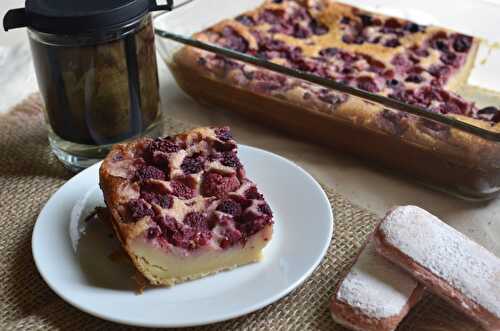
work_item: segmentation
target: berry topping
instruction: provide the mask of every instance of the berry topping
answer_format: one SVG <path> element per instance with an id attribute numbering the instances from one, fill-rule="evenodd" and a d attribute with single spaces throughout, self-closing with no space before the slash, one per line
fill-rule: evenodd
<path id="1" fill-rule="evenodd" d="M 147 239 L 151 240 L 157 238 L 160 234 L 161 236 L 161 231 L 158 227 L 154 226 L 155 227 L 150 227 L 147 231 L 147 235 L 146 233 Z"/>
<path id="2" fill-rule="evenodd" d="M 261 230 L 265 226 L 273 223 L 270 216 L 264 215 L 258 215 L 253 212 L 247 212 L 243 214 L 240 222 L 236 223 L 236 227 L 237 227 L 239 231 L 247 237 L 252 235 L 256 233 Z"/>
<path id="3" fill-rule="evenodd" d="M 178 181 L 172 181 L 170 184 L 172 191 L 173 195 L 183 199 L 189 199 L 193 198 L 195 194 L 194 190 L 182 183 Z"/>
<path id="4" fill-rule="evenodd" d="M 401 84 L 400 83 L 397 79 L 391 79 L 386 81 L 387 86 L 391 87 L 395 88 L 393 87 L 397 87 Z"/>
<path id="5" fill-rule="evenodd" d="M 189 157 L 185 157 L 181 165 L 181 168 L 186 175 L 193 174 L 195 174 L 203 170 L 204 161 L 203 157 L 199 155 Z"/>
<path id="6" fill-rule="evenodd" d="M 233 138 L 229 128 L 227 127 L 221 127 L 223 128 L 219 128 L 215 129 L 215 133 L 218 139 L 225 142 L 230 140 Z"/>
<path id="7" fill-rule="evenodd" d="M 311 35 L 311 31 L 303 27 L 299 24 L 295 24 L 293 28 L 292 36 L 293 36 L 296 38 L 303 39 L 308 37 Z"/>
<path id="8" fill-rule="evenodd" d="M 164 194 L 158 194 L 158 193 L 141 190 L 141 192 L 140 197 L 151 204 L 156 204 L 163 208 L 168 209 L 172 207 L 173 201 L 172 197 L 170 195 Z"/>
<path id="9" fill-rule="evenodd" d="M 233 151 L 229 151 L 231 152 L 223 152 L 222 155 L 221 163 L 225 166 L 236 168 L 242 167 L 241 166 L 241 164 L 238 158 L 236 153 Z"/>
<path id="10" fill-rule="evenodd" d="M 373 78 L 366 76 L 362 76 L 364 77 L 359 77 L 357 80 L 357 87 L 361 89 L 370 92 L 377 92 L 380 90 L 379 89 L 374 80 L 373 79 Z"/>
<path id="11" fill-rule="evenodd" d="M 154 212 L 151 207 L 151 206 L 146 203 L 147 202 L 142 199 L 133 199 L 135 200 L 130 200 L 127 204 L 128 209 L 130 213 L 130 216 L 135 220 L 141 219 L 142 218 L 146 216 L 154 216 Z"/>
<path id="12" fill-rule="evenodd" d="M 401 23 L 396 19 L 394 18 L 390 18 L 385 21 L 384 26 L 387 29 L 398 29 L 402 27 Z"/>
<path id="13" fill-rule="evenodd" d="M 363 14 L 362 14 L 358 16 L 361 20 L 361 23 L 365 26 L 371 26 L 373 22 L 373 17 L 369 15 Z"/>
<path id="14" fill-rule="evenodd" d="M 246 40 L 236 32 L 233 28 L 229 27 L 224 27 L 222 33 L 222 39 L 220 42 L 224 46 L 232 49 L 239 52 L 247 52 L 248 50 L 248 41 Z"/>
<path id="15" fill-rule="evenodd" d="M 324 25 L 320 23 L 315 19 L 312 19 L 309 24 L 309 27 L 313 33 L 313 34 L 318 35 L 323 35 L 327 33 L 328 33 L 329 29 Z"/>
<path id="16" fill-rule="evenodd" d="M 263 195 L 259 193 L 256 187 L 254 186 L 252 186 L 244 192 L 244 196 L 248 199 L 260 200 L 263 199 Z"/>
<path id="17" fill-rule="evenodd" d="M 337 54 L 339 50 L 338 49 L 333 47 L 328 47 L 330 48 L 325 48 L 320 51 L 319 54 L 322 56 L 329 57 L 333 57 Z"/>
<path id="18" fill-rule="evenodd" d="M 327 89 L 321 89 L 318 96 L 318 99 L 324 102 L 332 105 L 336 105 L 342 102 L 342 97 L 345 95 L 342 95 L 338 94 L 331 90 Z"/>
<path id="19" fill-rule="evenodd" d="M 207 244 L 211 237 L 211 233 L 207 230 L 204 229 L 202 223 L 206 222 L 197 223 L 198 219 L 198 216 L 188 216 L 190 215 L 199 213 L 191 213 L 185 216 L 190 218 L 189 222 L 193 221 L 193 224 L 200 224 L 202 228 L 192 227 L 184 227 L 173 218 L 168 216 L 160 217 L 155 218 L 155 221 L 163 231 L 163 235 L 167 241 L 176 246 L 186 249 L 194 249 Z"/>
<path id="20" fill-rule="evenodd" d="M 224 238 L 222 238 L 219 242 L 219 244 L 223 250 L 239 242 L 243 237 L 240 231 L 236 229 L 229 229 L 224 232 Z"/>
<path id="21" fill-rule="evenodd" d="M 421 25 L 412 22 L 408 22 L 410 23 L 405 24 L 403 28 L 403 29 L 412 33 L 417 33 L 425 30 L 425 27 Z"/>
<path id="22" fill-rule="evenodd" d="M 268 204 L 266 203 L 262 203 L 264 204 L 260 204 L 258 208 L 259 211 L 264 214 L 272 217 L 273 215 L 273 214 Z"/>
<path id="23" fill-rule="evenodd" d="M 397 47 L 401 45 L 400 41 L 398 39 L 394 38 L 395 39 L 390 39 L 385 42 L 384 45 L 384 46 L 388 47 L 393 48 Z"/>
<path id="24" fill-rule="evenodd" d="M 422 76 L 415 74 L 410 74 L 405 80 L 406 82 L 419 83 L 423 82 L 424 78 L 423 80 Z"/>
<path id="25" fill-rule="evenodd" d="M 455 53 L 448 52 L 446 53 L 442 54 L 440 58 L 442 62 L 448 65 L 457 65 L 457 60 L 458 58 L 456 54 Z"/>
<path id="26" fill-rule="evenodd" d="M 348 25 L 346 24 L 348 24 L 352 21 L 351 20 L 349 17 L 343 16 L 340 22 L 342 24 Z"/>
<path id="27" fill-rule="evenodd" d="M 206 220 L 206 216 L 201 213 L 197 212 L 191 212 L 185 216 L 183 223 L 196 230 L 197 231 L 207 231 L 209 227 L 208 228 L 208 223 Z"/>
<path id="28" fill-rule="evenodd" d="M 145 165 L 147 166 L 142 166 L 138 169 L 136 171 L 135 175 L 135 179 L 139 181 L 144 181 L 150 179 L 166 180 L 165 179 L 166 177 L 164 172 L 161 170 L 153 166 L 151 166 Z"/>
<path id="29" fill-rule="evenodd" d="M 453 43 L 453 49 L 457 52 L 467 52 L 470 48 L 472 44 L 472 37 L 460 34 L 455 39 Z"/>
<path id="30" fill-rule="evenodd" d="M 237 17 L 236 16 L 236 21 L 237 21 L 244 25 L 248 26 L 252 26 L 256 23 L 255 22 L 252 17 L 245 15 L 241 15 Z"/>
<path id="31" fill-rule="evenodd" d="M 240 186 L 240 182 L 234 175 L 230 176 L 224 176 L 220 174 L 215 172 L 211 172 L 206 174 L 203 179 L 202 183 L 201 190 L 202 195 L 206 197 L 210 196 L 223 197 L 226 193 L 234 191 Z"/>
<path id="32" fill-rule="evenodd" d="M 272 9 L 265 9 L 267 10 L 263 11 L 259 18 L 261 20 L 272 25 L 280 22 L 281 18 L 285 16 L 285 11 L 282 9 L 276 9 L 270 10 Z"/>
<path id="33" fill-rule="evenodd" d="M 241 207 L 238 203 L 231 199 L 224 199 L 219 205 L 216 210 L 224 213 L 229 214 L 236 218 L 240 216 L 242 212 L 242 208 Z"/>
<path id="34" fill-rule="evenodd" d="M 167 138 L 158 138 L 152 141 L 148 147 L 149 150 L 151 154 L 157 151 L 167 153 L 173 153 L 177 152 L 181 148 L 169 137 L 165 137 Z"/>

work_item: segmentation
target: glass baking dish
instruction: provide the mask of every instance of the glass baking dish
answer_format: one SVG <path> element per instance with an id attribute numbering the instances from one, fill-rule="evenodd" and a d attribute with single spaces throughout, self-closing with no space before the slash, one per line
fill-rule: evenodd
<path id="1" fill-rule="evenodd" d="M 404 103 L 397 100 L 369 92 L 240 52 L 195 39 L 190 36 L 210 27 L 224 19 L 233 18 L 262 4 L 262 0 L 248 0 L 242 1 L 218 0 L 217 10 L 213 10 L 213 1 L 192 1 L 172 12 L 155 17 L 155 26 L 159 53 L 166 62 L 178 84 L 185 92 L 201 103 L 218 106 L 241 113 L 252 119 L 303 138 L 333 147 L 378 163 L 432 187 L 466 199 L 487 200 L 497 196 L 500 191 L 500 134 L 495 126 L 478 126 L 444 115 Z M 493 90 L 497 86 L 494 73 L 500 62 L 494 48 L 484 40 L 480 45 L 477 59 L 487 56 L 471 73 L 467 84 L 459 92 L 481 106 L 500 105 L 500 99 Z M 444 21 L 446 27 L 493 41 L 495 37 L 485 26 L 494 26 L 495 13 L 500 14 L 500 8 L 489 1 L 462 1 L 453 16 L 447 9 L 445 17 L 455 17 L 456 21 Z M 412 5 L 415 9 L 406 8 L 398 1 L 346 1 L 368 10 L 408 18 L 421 24 L 436 23 L 433 1 L 423 1 Z M 294 86 L 284 91 L 276 86 Z"/>

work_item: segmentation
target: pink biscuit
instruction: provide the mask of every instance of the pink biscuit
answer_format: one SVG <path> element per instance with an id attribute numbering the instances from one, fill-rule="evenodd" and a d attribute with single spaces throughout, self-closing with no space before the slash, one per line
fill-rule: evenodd
<path id="1" fill-rule="evenodd" d="M 404 206 L 393 209 L 380 224 L 374 234 L 374 238 L 377 251 L 382 255 L 405 269 L 434 293 L 451 303 L 458 309 L 479 321 L 486 330 L 500 330 L 500 259 L 481 246 L 471 240 L 426 211 L 416 206 Z"/>
<path id="2" fill-rule="evenodd" d="M 365 331 L 391 331 L 395 329 L 408 312 L 420 299 L 424 289 L 405 272 L 376 253 L 371 239 L 359 255 L 351 270 L 338 284 L 331 301 L 331 315 L 336 322 L 354 330 Z"/>

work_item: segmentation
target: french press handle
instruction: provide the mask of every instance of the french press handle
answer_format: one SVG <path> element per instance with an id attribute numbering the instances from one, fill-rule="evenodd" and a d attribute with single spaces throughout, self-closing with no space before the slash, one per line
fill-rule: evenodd
<path id="1" fill-rule="evenodd" d="M 28 23 L 28 21 L 26 13 L 25 8 L 15 8 L 17 9 L 12 9 L 8 11 L 4 17 L 3 22 L 3 26 L 5 31 L 8 31 L 10 29 L 18 28 L 22 27 L 26 27 Z"/>

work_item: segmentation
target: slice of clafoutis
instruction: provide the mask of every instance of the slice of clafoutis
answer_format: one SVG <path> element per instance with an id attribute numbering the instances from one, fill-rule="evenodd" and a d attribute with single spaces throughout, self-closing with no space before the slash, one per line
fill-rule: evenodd
<path id="1" fill-rule="evenodd" d="M 198 278 L 260 260 L 262 256 L 262 250 L 271 239 L 273 230 L 273 217 L 271 209 L 253 182 L 246 177 L 244 168 L 237 155 L 237 146 L 228 127 L 212 128 L 204 127 L 171 137 L 152 139 L 146 138 L 129 143 L 116 145 L 105 159 L 100 169 L 100 183 L 106 204 L 111 212 L 113 228 L 123 247 L 138 270 L 154 285 L 170 285 Z"/>
<path id="2" fill-rule="evenodd" d="M 423 209 L 415 206 L 404 206 L 393 209 L 380 224 L 374 234 L 376 249 L 380 254 L 406 270 L 417 280 L 426 286 L 430 291 L 446 300 L 463 312 L 481 323 L 485 330 L 500 330 L 500 259 L 483 247 L 468 238 Z"/>

